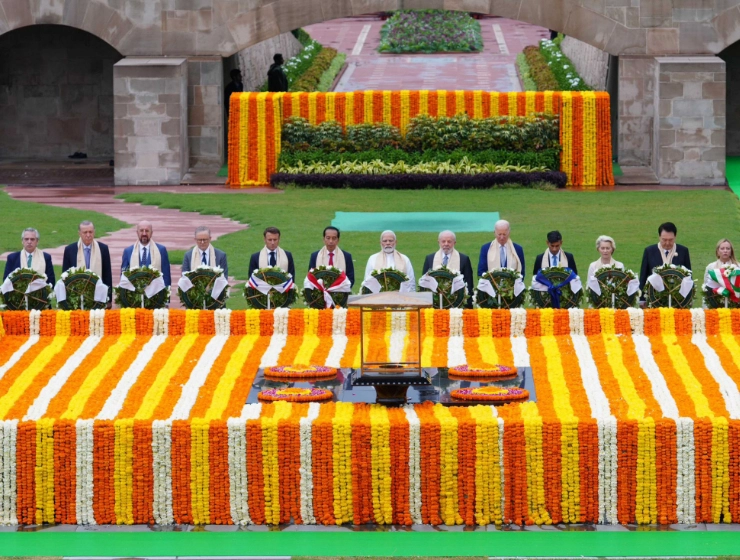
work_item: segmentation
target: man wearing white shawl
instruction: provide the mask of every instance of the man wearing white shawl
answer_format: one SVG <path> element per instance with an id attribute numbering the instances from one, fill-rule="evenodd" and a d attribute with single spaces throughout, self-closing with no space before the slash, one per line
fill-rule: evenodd
<path id="1" fill-rule="evenodd" d="M 19 268 L 30 268 L 40 274 L 45 274 L 47 277 L 47 282 L 53 285 L 55 284 L 55 275 L 51 257 L 48 253 L 38 250 L 38 244 L 40 236 L 38 231 L 34 228 L 29 228 L 23 229 L 22 238 L 23 250 L 9 254 L 6 263 L 3 279 L 4 280 L 15 270 Z"/>
<path id="2" fill-rule="evenodd" d="M 536 257 L 533 275 L 537 275 L 540 270 L 551 267 L 556 267 L 570 268 L 576 275 L 578 274 L 576 262 L 572 254 L 562 250 L 563 241 L 562 236 L 559 231 L 552 231 L 547 234 L 547 240 L 548 250 Z"/>
<path id="3" fill-rule="evenodd" d="M 112 305 L 112 270 L 109 249 L 107 245 L 95 240 L 95 228 L 91 221 L 85 220 L 78 226 L 79 240 L 65 247 L 63 257 L 62 270 L 66 271 L 71 268 L 83 268 L 95 273 L 109 289 L 107 308 L 110 309 Z"/>
<path id="4" fill-rule="evenodd" d="M 349 252 L 343 250 L 338 247 L 341 233 L 338 228 L 334 226 L 329 226 L 324 229 L 323 233 L 324 247 L 318 251 L 311 254 L 309 262 L 309 271 L 320 266 L 331 266 L 345 272 L 350 284 L 354 286 L 354 266 L 352 256 Z"/>
<path id="5" fill-rule="evenodd" d="M 276 266 L 287 272 L 295 279 L 295 269 L 292 254 L 279 246 L 281 234 L 280 230 L 276 227 L 269 227 L 264 230 L 263 235 L 265 245 L 262 250 L 251 255 L 250 259 L 249 268 L 250 274 L 257 269 Z"/>
<path id="6" fill-rule="evenodd" d="M 675 224 L 671 222 L 667 222 L 660 225 L 658 229 L 659 237 L 658 243 L 648 246 L 644 250 L 640 273 L 640 288 L 644 290 L 645 283 L 647 279 L 652 273 L 653 268 L 661 266 L 666 264 L 670 265 L 683 266 L 691 271 L 691 262 L 688 248 L 682 245 L 676 244 L 677 228 Z"/>
<path id="7" fill-rule="evenodd" d="M 467 255 L 460 253 L 455 249 L 456 241 L 456 237 L 455 233 L 449 230 L 441 231 L 438 237 L 439 251 L 426 256 L 423 268 L 423 274 L 425 274 L 430 270 L 445 266 L 449 269 L 459 271 L 463 276 L 468 289 L 469 299 L 467 303 L 467 307 L 472 307 L 472 295 L 474 291 L 472 266 L 470 259 Z"/>
<path id="8" fill-rule="evenodd" d="M 122 260 L 121 273 L 131 268 L 137 268 L 143 266 L 149 266 L 155 268 L 161 272 L 166 286 L 171 286 L 170 264 L 167 249 L 162 245 L 152 242 L 153 226 L 149 221 L 144 220 L 139 222 L 136 232 L 138 239 L 137 243 L 124 249 Z"/>
<path id="9" fill-rule="evenodd" d="M 524 274 L 525 270 L 525 264 L 523 248 L 510 239 L 511 228 L 509 222 L 505 220 L 500 220 L 496 222 L 494 229 L 495 238 L 492 242 L 484 244 L 481 248 L 477 272 L 479 277 L 491 270 L 498 268 L 508 268 Z"/>
<path id="10" fill-rule="evenodd" d="M 214 248 L 211 242 L 211 234 L 210 229 L 206 226 L 200 226 L 195 229 L 195 239 L 196 245 L 185 253 L 182 268 L 182 275 L 201 266 L 218 267 L 222 269 L 224 278 L 228 279 L 228 267 L 226 254 L 222 251 Z"/>
<path id="11" fill-rule="evenodd" d="M 379 270 L 387 268 L 392 268 L 406 274 L 411 284 L 415 286 L 415 277 L 413 268 L 408 257 L 395 250 L 397 241 L 395 233 L 390 230 L 386 230 L 380 235 L 381 252 L 372 255 L 368 260 L 365 273 L 365 281 L 371 277 L 374 270 Z"/>

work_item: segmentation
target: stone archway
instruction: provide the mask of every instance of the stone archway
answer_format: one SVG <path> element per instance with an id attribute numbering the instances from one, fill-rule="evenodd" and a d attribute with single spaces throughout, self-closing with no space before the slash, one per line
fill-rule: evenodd
<path id="1" fill-rule="evenodd" d="M 92 34 L 69 27 L 56 25 L 35 25 L 14 30 L 0 36 L 0 152 L 4 158 L 66 160 L 66 156 L 75 152 L 82 152 L 107 164 L 113 156 L 113 65 L 123 57 L 112 47 Z"/>

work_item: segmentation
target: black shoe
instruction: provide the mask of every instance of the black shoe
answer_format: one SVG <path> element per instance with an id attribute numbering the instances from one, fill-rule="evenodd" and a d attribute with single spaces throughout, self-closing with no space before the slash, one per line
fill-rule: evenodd
<path id="1" fill-rule="evenodd" d="M 76 152 L 73 154 L 68 156 L 68 158 L 73 159 L 86 159 L 88 154 L 80 152 Z"/>

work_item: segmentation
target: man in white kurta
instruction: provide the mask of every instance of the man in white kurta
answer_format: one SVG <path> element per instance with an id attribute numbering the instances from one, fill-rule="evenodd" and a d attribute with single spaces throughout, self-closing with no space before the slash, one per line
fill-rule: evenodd
<path id="1" fill-rule="evenodd" d="M 381 252 L 371 255 L 366 266 L 365 280 L 368 280 L 372 275 L 372 271 L 388 268 L 393 268 L 407 275 L 410 281 L 414 286 L 416 282 L 413 267 L 408 257 L 400 253 L 396 249 L 396 236 L 393 231 L 387 230 L 381 234 L 380 242 L 381 246 Z"/>

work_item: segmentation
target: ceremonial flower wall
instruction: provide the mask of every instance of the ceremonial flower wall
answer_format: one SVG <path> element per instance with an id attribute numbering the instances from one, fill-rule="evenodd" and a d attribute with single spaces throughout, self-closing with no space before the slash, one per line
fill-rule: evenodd
<path id="1" fill-rule="evenodd" d="M 473 118 L 485 118 L 495 116 L 527 116 L 539 113 L 559 115 L 561 131 L 561 171 L 567 174 L 570 185 L 613 185 L 610 104 L 609 94 L 602 92 L 519 92 L 505 93 L 474 91 L 405 91 L 379 91 L 312 93 L 234 93 L 230 102 L 228 180 L 232 187 L 266 185 L 277 169 L 282 125 L 285 119 L 295 116 L 306 118 L 312 124 L 335 120 L 343 125 L 382 122 L 398 127 L 404 133 L 410 119 L 422 114 L 434 116 L 450 116 L 465 112 Z"/>
<path id="2" fill-rule="evenodd" d="M 667 523 L 732 522 L 740 518 L 740 311 L 722 310 L 426 310 L 422 316 L 422 362 L 429 366 L 510 364 L 532 368 L 538 401 L 506 406 L 446 407 L 430 404 L 392 408 L 349 403 L 313 404 L 245 404 L 257 368 L 278 364 L 313 363 L 346 367 L 359 364 L 359 315 L 356 311 L 279 310 L 273 311 L 179 311 L 7 312 L 0 314 L 0 524 L 47 523 L 234 523 L 439 523 L 454 524 L 591 522 L 608 523 Z M 399 361 L 414 349 L 413 314 L 375 315 L 366 328 L 372 340 L 367 357 Z"/>

